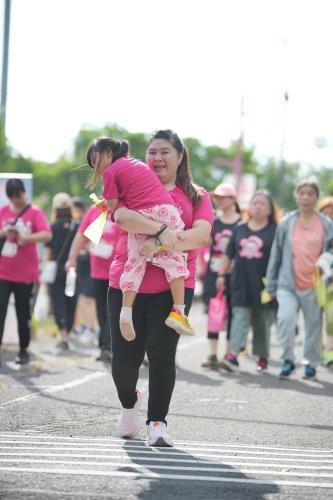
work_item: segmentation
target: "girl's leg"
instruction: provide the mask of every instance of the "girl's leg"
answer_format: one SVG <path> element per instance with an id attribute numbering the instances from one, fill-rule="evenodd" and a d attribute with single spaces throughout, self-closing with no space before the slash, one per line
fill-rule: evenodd
<path id="1" fill-rule="evenodd" d="M 120 280 L 120 286 L 123 293 L 123 299 L 120 317 L 120 328 L 122 336 L 128 341 L 133 341 L 136 336 L 132 315 L 133 311 L 133 306 L 136 295 L 142 281 L 146 268 L 146 258 L 139 253 L 140 244 L 147 238 L 142 235 L 132 234 L 128 234 L 128 257 L 122 274 Z"/>
<path id="2" fill-rule="evenodd" d="M 112 376 L 117 389 L 119 399 L 123 407 L 129 409 L 133 407 L 137 400 L 136 391 L 139 374 L 139 369 L 144 358 L 147 331 L 146 316 L 146 296 L 151 294 L 139 294 L 133 309 L 133 316 L 134 326 L 137 334 L 135 340 L 129 343 L 122 336 L 120 331 L 119 320 L 122 302 L 122 293 L 120 289 L 109 288 L 108 293 L 108 306 L 112 343 L 113 356 L 112 363 Z"/>
<path id="3" fill-rule="evenodd" d="M 179 335 L 165 325 L 164 320 L 172 305 L 172 295 L 169 291 L 156 294 L 149 294 L 149 305 L 147 309 L 147 328 L 148 332 L 147 341 L 147 353 L 149 361 L 149 389 L 148 412 L 148 419 L 147 424 L 151 421 L 160 421 L 165 422 L 175 383 L 176 374 L 175 365 L 176 350 L 179 339 Z M 193 289 L 185 289 L 185 313 L 188 314 L 192 303 L 193 295 Z"/>
<path id="4" fill-rule="evenodd" d="M 172 296 L 173 300 L 173 306 L 181 312 L 181 314 L 184 314 L 185 308 L 185 301 L 184 303 L 185 295 L 185 281 L 184 277 L 180 277 L 173 280 L 169 283 Z"/>

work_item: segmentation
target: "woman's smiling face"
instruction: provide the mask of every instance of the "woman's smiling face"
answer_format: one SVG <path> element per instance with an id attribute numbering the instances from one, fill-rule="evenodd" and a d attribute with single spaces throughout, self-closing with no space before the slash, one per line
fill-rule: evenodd
<path id="1" fill-rule="evenodd" d="M 146 158 L 146 162 L 150 168 L 154 171 L 157 177 L 158 177 L 162 184 L 170 184 L 175 183 L 178 167 L 181 161 L 182 157 L 167 139 L 153 139 L 150 143 L 147 149 Z"/>

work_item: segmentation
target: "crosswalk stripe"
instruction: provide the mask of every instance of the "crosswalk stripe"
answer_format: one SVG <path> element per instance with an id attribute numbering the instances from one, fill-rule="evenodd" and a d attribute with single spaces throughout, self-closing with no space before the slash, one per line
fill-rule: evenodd
<path id="1" fill-rule="evenodd" d="M 28 453 L 26 452 L 20 453 L 0 452 L 0 457 L 6 456 L 19 457 L 25 456 L 36 457 L 50 457 L 54 458 L 63 457 L 81 458 L 114 459 L 119 459 L 124 462 L 127 461 L 154 462 L 178 463 L 219 465 L 223 464 L 228 465 L 253 466 L 258 467 L 272 468 L 273 467 L 293 469 L 326 470 L 333 470 L 333 467 L 327 466 L 301 465 L 285 464 L 281 463 L 277 464 L 266 463 L 262 464 L 254 462 L 234 461 L 225 460 L 221 461 L 215 461 L 200 459 L 193 460 L 172 458 L 152 457 L 132 456 L 115 454 L 117 455 L 86 454 L 64 453 Z M 319 460 L 318 463 L 322 463 Z"/>
<path id="2" fill-rule="evenodd" d="M 184 466 L 160 465 L 150 464 L 148 465 L 132 463 L 125 466 L 134 469 L 140 468 L 145 469 L 149 466 L 149 469 L 168 470 L 174 470 L 190 472 L 216 472 L 231 474 L 235 474 L 244 473 L 249 474 L 270 475 L 285 476 L 306 477 L 333 478 L 333 474 L 320 472 L 316 473 L 284 471 L 271 471 L 243 468 L 233 469 L 222 467 L 204 467 L 194 466 L 188 467 Z M 87 466 L 88 465 L 114 467 L 123 467 L 125 464 L 118 462 L 109 462 L 85 461 L 63 460 L 38 460 L 29 458 L 31 459 L 0 459 L 0 463 L 25 463 L 44 464 L 83 465 Z"/>
<path id="3" fill-rule="evenodd" d="M 262 455 L 294 457 L 300 457 L 319 458 L 324 459 L 329 458 L 333 459 L 333 454 L 319 454 L 311 453 L 313 454 L 303 453 L 283 453 L 264 451 L 256 451 L 256 455 Z M 105 444 L 99 444 L 95 443 L 92 445 L 89 443 L 76 443 L 73 445 L 78 448 L 92 449 L 97 448 L 105 451 L 109 450 L 111 451 L 118 448 L 123 448 L 123 443 Z M 227 449 L 211 450 L 205 447 L 200 448 L 188 446 L 184 447 L 177 447 L 178 450 L 185 451 L 193 451 L 197 452 L 202 451 L 216 451 L 223 453 L 236 454 L 234 453 L 245 455 L 250 453 L 249 451 L 232 449 L 230 450 Z M 131 444 L 126 445 L 126 450 L 131 449 L 135 450 L 140 449 L 145 449 L 150 450 L 143 444 Z M 18 440 L 0 440 L 0 449 L 5 449 L 9 447 L 3 446 L 3 444 L 17 444 Z M 48 442 L 50 441 L 41 443 L 35 443 L 46 449 L 46 445 L 53 445 L 54 449 L 63 449 L 58 446 L 58 443 Z M 73 447 L 72 443 L 63 442 L 61 445 L 64 449 Z M 28 441 L 20 440 L 18 444 L 35 444 Z M 23 448 L 25 447 L 21 446 L 19 447 Z"/>
<path id="4" fill-rule="evenodd" d="M 266 480 L 247 478 L 234 478 L 215 476 L 210 476 L 171 474 L 161 474 L 148 471 L 142 472 L 144 473 L 115 471 L 101 471 L 85 469 L 83 470 L 63 468 L 54 469 L 48 468 L 12 467 L 8 467 L 0 466 L 0 471 L 13 472 L 34 472 L 50 474 L 71 475 L 99 476 L 116 477 L 148 478 L 165 479 L 191 481 L 200 481 L 226 483 L 255 484 L 260 485 L 294 486 L 299 487 L 333 488 L 333 483 L 317 481 L 313 482 L 303 481 Z"/>
<path id="5" fill-rule="evenodd" d="M 333 463 L 333 460 L 314 460 L 295 458 L 288 458 L 284 457 L 282 458 L 276 457 L 272 458 L 268 457 L 256 457 L 252 456 L 248 457 L 242 457 L 242 458 L 267 461 L 267 460 L 286 461 L 316 463 Z M 137 454 L 153 455 L 157 451 L 153 448 L 147 448 L 143 450 L 135 450 L 127 447 L 120 449 L 110 449 L 98 450 L 106 452 L 104 451 L 127 453 L 135 452 Z M 219 458 L 233 458 L 238 453 L 235 453 L 230 457 L 230 455 L 218 453 L 201 453 L 196 452 L 190 454 L 196 457 Z M 70 450 L 75 451 L 94 451 L 94 448 L 79 448 L 71 447 L 73 448 L 63 447 L 40 447 L 39 449 L 43 450 L 66 451 Z M 164 455 L 181 456 L 188 456 L 187 452 L 179 451 L 174 449 L 169 452 L 170 448 L 162 449 L 158 448 L 158 452 Z M 35 450 L 37 447 L 25 446 L 0 446 L 0 449 L 13 450 Z"/>
<path id="6" fill-rule="evenodd" d="M 256 450 L 267 450 L 280 451 L 282 452 L 287 451 L 318 453 L 322 454 L 323 453 L 333 454 L 333 449 L 313 448 L 298 448 L 276 447 L 272 447 L 265 445 L 248 445 L 229 443 L 194 442 L 190 441 L 174 441 L 175 445 L 202 447 L 210 447 L 214 448 L 219 447 L 225 447 L 245 449 Z M 97 438 L 74 436 L 57 436 L 33 434 L 34 435 L 18 434 L 0 433 L 0 444 L 2 442 L 1 438 L 16 438 L 20 440 L 25 439 L 31 439 L 39 441 L 42 440 L 52 440 L 56 442 L 57 440 L 74 442 L 75 441 L 79 441 L 91 444 L 96 441 L 104 443 L 129 443 L 129 440 L 126 440 L 118 438 Z M 145 442 L 141 439 L 131 439 L 130 444 L 135 445 L 141 444 L 144 448 Z"/>
<path id="7" fill-rule="evenodd" d="M 38 473 L 137 478 L 151 478 L 180 480 L 211 481 L 226 483 L 296 486 L 324 488 L 333 488 L 333 455 L 331 450 L 317 449 L 288 448 L 218 443 L 204 443 L 188 441 L 179 441 L 175 448 L 158 448 L 150 447 L 142 440 L 124 440 L 112 438 L 94 438 L 44 435 L 17 433 L 0 433 L 0 470 L 15 473 L 25 472 L 32 474 Z"/>

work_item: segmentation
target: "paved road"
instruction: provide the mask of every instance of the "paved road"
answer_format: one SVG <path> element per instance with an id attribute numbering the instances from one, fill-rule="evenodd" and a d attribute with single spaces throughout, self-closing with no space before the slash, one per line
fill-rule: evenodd
<path id="1" fill-rule="evenodd" d="M 272 363 L 266 375 L 256 374 L 252 356 L 241 357 L 241 370 L 238 375 L 204 369 L 199 366 L 207 353 L 205 334 L 205 318 L 200 304 L 195 304 L 191 318 L 199 333 L 194 339 L 182 339 L 177 356 L 178 378 L 169 416 L 169 429 L 175 441 L 174 449 L 148 448 L 145 443 L 145 411 L 142 411 L 142 430 L 137 440 L 125 441 L 111 437 L 119 411 L 119 406 L 108 368 L 95 361 L 96 348 L 89 346 L 76 346 L 70 354 L 62 355 L 56 352 L 54 339 L 44 336 L 31 346 L 36 357 L 28 367 L 17 370 L 12 362 L 15 352 L 8 349 L 4 354 L 4 365 L 0 373 L 0 498 L 10 499 L 99 498 L 122 499 L 204 499 L 324 499 L 333 497 L 333 448 L 332 371 L 320 367 L 317 382 L 303 381 L 301 367 L 291 381 L 278 381 L 279 352 L 273 335 Z M 147 397 L 148 369 L 142 368 L 139 382 Z M 301 352 L 299 344 L 297 350 L 301 359 Z"/>

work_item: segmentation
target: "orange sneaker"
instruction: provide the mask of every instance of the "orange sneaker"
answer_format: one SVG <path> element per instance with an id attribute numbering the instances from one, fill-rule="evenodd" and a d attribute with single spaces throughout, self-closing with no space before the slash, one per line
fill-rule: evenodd
<path id="1" fill-rule="evenodd" d="M 180 335 L 195 335 L 195 331 L 189 322 L 187 316 L 182 314 L 176 309 L 172 308 L 172 309 L 164 323 L 169 327 L 173 329 Z"/>

